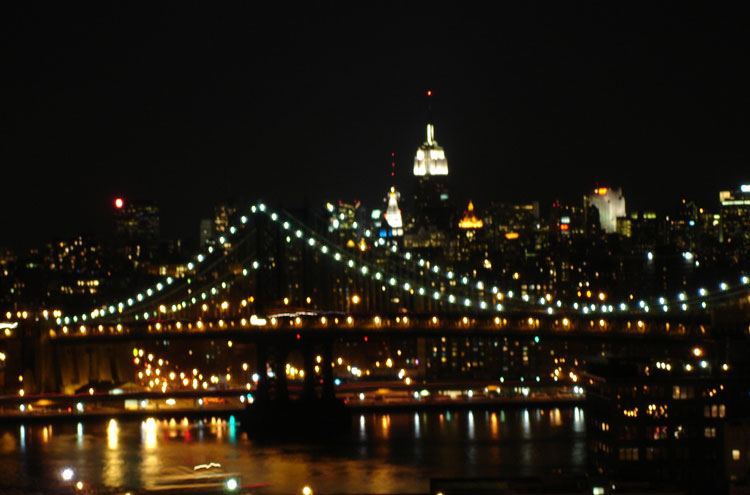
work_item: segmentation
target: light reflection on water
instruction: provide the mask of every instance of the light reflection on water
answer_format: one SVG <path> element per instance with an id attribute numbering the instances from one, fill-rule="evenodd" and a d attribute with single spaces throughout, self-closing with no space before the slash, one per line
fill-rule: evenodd
<path id="1" fill-rule="evenodd" d="M 306 483 L 320 493 L 424 493 L 428 491 L 430 477 L 458 477 L 539 476 L 558 470 L 571 474 L 583 474 L 585 470 L 585 426 L 583 409 L 572 408 L 546 410 L 466 411 L 366 413 L 354 415 L 352 432 L 335 439 L 309 443 L 255 441 L 243 431 L 239 418 L 217 419 L 191 422 L 184 419 L 131 421 L 115 420 L 97 423 L 48 425 L 31 425 L 0 427 L 0 488 L 11 479 L 15 486 L 38 488 L 54 486 L 63 467 L 72 466 L 85 481 L 106 487 L 139 488 L 150 487 L 170 469 L 218 461 L 227 470 L 241 473 L 244 483 L 272 483 L 257 493 L 298 493 Z"/>

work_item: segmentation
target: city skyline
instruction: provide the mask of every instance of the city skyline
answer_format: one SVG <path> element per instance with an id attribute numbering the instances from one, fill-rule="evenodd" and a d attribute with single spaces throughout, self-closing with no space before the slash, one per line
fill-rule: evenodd
<path id="1" fill-rule="evenodd" d="M 434 91 L 432 114 L 438 142 L 447 150 L 455 199 L 473 199 L 477 207 L 495 202 L 576 202 L 597 184 L 622 188 L 630 209 L 668 209 L 685 196 L 710 209 L 718 206 L 718 192 L 750 182 L 742 167 L 748 162 L 745 143 L 748 75 L 742 64 L 742 27 L 733 13 L 661 6 L 624 8 L 583 5 L 572 7 L 544 5 L 506 8 L 500 17 L 437 8 L 425 13 L 380 10 L 318 11 L 287 15 L 228 9 L 207 14 L 197 9 L 143 11 L 102 6 L 94 10 L 16 7 L 4 17 L 12 71 L 5 83 L 10 102 L 5 151 L 8 208 L 2 217 L 7 245 L 31 244 L 48 239 L 104 230 L 110 220 L 112 199 L 157 200 L 166 236 L 187 236 L 217 203 L 234 198 L 276 200 L 288 206 L 315 205 L 334 198 L 378 205 L 394 181 L 400 191 L 409 191 L 413 155 L 423 139 L 428 116 L 425 89 Z M 418 27 L 427 24 L 439 34 L 425 39 Z M 395 153 L 396 180 L 390 178 L 391 153 Z"/>

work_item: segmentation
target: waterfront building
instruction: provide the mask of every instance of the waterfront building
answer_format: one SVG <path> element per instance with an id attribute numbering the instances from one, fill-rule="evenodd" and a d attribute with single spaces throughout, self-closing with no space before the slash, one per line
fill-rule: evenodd
<path id="1" fill-rule="evenodd" d="M 701 348 L 694 348 L 689 359 L 666 359 L 654 362 L 629 360 L 625 361 L 612 361 L 590 365 L 588 372 L 581 374 L 587 397 L 587 429 L 590 468 L 593 475 L 612 480 L 651 481 L 676 486 L 688 493 L 724 493 L 731 480 L 747 479 L 747 471 L 740 473 L 739 464 L 747 462 L 747 451 L 738 447 L 748 435 L 746 428 L 741 434 L 731 432 L 740 428 L 748 414 L 748 385 L 746 379 L 730 371 L 728 365 L 705 357 Z"/>

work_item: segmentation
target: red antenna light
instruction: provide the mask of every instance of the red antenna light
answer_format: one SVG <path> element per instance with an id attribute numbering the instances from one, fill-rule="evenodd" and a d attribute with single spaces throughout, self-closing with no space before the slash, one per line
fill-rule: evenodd
<path id="1" fill-rule="evenodd" d="M 124 200 L 121 198 L 119 197 L 114 200 L 114 204 L 115 208 L 120 209 L 124 206 Z"/>
<path id="2" fill-rule="evenodd" d="M 432 91 L 430 90 L 427 91 L 427 96 L 431 96 L 432 95 Z"/>

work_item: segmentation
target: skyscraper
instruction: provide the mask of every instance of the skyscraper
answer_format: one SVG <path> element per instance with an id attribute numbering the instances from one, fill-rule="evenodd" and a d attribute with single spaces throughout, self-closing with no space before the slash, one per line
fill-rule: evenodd
<path id="1" fill-rule="evenodd" d="M 404 242 L 411 247 L 441 247 L 445 245 L 448 231 L 452 230 L 452 211 L 448 183 L 448 164 L 444 150 L 435 139 L 435 130 L 432 124 L 428 122 L 426 130 L 426 140 L 418 149 L 415 155 L 413 173 L 416 180 L 414 195 L 414 214 L 409 227 L 409 234 Z"/>
<path id="2" fill-rule="evenodd" d="M 121 198 L 116 198 L 115 203 L 114 217 L 115 223 L 115 236 L 122 241 L 131 242 L 153 241 L 159 236 L 159 209 L 154 203 L 148 202 L 126 202 Z"/>
<path id="3" fill-rule="evenodd" d="M 750 184 L 746 185 L 741 185 L 739 190 L 731 191 L 719 191 L 721 207 L 721 225 L 720 238 L 721 242 L 726 243 L 733 244 L 739 248 L 750 245 Z"/>
<path id="4" fill-rule="evenodd" d="M 621 189 L 617 189 L 604 187 L 595 188 L 592 194 L 584 196 L 584 203 L 597 208 L 599 212 L 599 224 L 603 232 L 610 234 L 617 232 L 617 217 L 626 217 L 625 200 Z"/>

